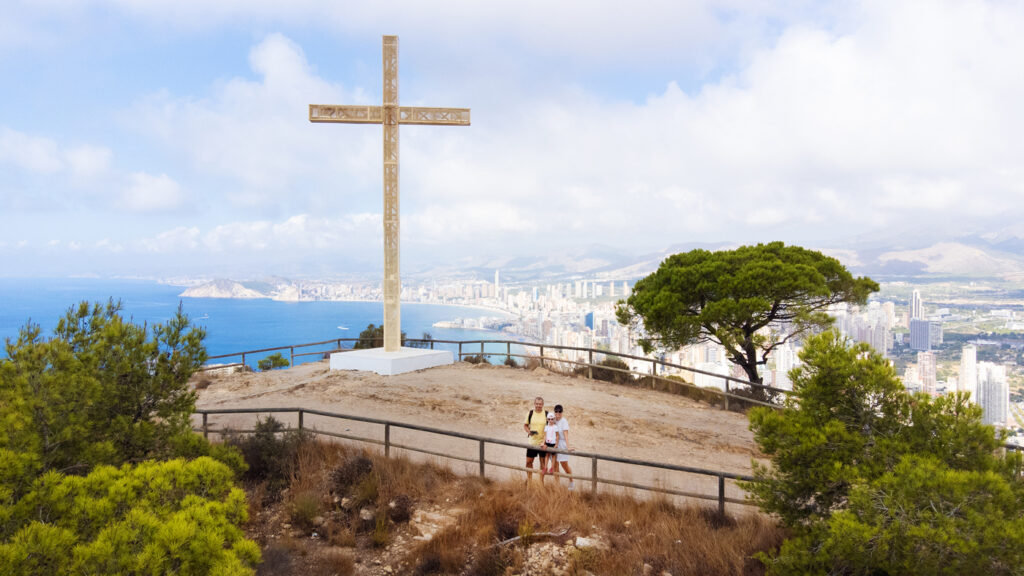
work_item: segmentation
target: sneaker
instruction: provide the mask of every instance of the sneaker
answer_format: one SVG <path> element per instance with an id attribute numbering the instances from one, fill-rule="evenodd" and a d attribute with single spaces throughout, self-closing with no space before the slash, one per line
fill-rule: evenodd
<path id="1" fill-rule="evenodd" d="M 568 490 L 572 491 L 575 487 L 575 485 L 573 481 L 570 481 L 568 485 Z"/>

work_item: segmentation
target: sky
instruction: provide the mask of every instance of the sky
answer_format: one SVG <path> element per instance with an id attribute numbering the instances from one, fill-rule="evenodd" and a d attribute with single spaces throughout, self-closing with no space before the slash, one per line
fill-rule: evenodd
<path id="1" fill-rule="evenodd" d="M 399 35 L 399 93 L 402 105 L 471 108 L 471 127 L 401 127 L 402 270 L 442 265 L 500 265 L 509 258 L 582 253 L 599 246 L 639 254 L 696 242 L 786 242 L 835 251 L 873 242 L 900 248 L 967 235 L 1019 235 L 1024 214 L 1024 73 L 1024 3 L 1016 1 L 691 1 L 433 2 L 298 0 L 3 0 L 0 27 L 0 276 L 342 277 L 381 269 L 381 127 L 308 122 L 308 104 L 381 104 L 381 35 Z"/>

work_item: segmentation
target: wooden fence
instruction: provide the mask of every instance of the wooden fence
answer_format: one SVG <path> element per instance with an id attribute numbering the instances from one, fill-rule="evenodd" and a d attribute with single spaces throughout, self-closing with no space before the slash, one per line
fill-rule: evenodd
<path id="1" fill-rule="evenodd" d="M 226 435 L 252 433 L 252 429 L 210 428 L 209 415 L 289 413 L 297 415 L 297 427 L 286 430 L 304 430 L 316 435 L 321 435 L 383 446 L 385 456 L 389 457 L 393 448 L 477 464 L 479 476 L 484 477 L 488 466 L 525 472 L 537 472 L 532 469 L 487 459 L 487 445 L 496 445 L 527 449 L 535 446 L 505 440 L 374 418 L 341 414 L 312 409 L 298 408 L 236 408 L 232 409 L 197 409 L 195 413 L 202 416 L 202 426 L 196 430 L 208 438 L 210 434 Z M 725 514 L 725 503 L 751 506 L 744 498 L 727 497 L 726 492 L 726 481 L 752 481 L 752 477 L 733 473 L 577 451 L 571 452 L 552 450 L 551 454 L 560 453 L 569 454 L 577 458 L 590 459 L 590 477 L 572 475 L 573 479 L 590 484 L 591 491 L 597 492 L 598 483 L 704 500 L 717 500 L 719 513 Z M 718 489 L 716 494 L 706 494 L 604 478 L 598 475 L 598 462 L 612 462 L 651 469 L 688 473 L 717 479 Z M 396 428 L 430 433 L 478 443 L 478 457 L 468 458 L 425 448 L 396 443 L 391 438 L 391 431 Z M 314 415 L 334 419 L 375 424 L 383 427 L 381 439 L 316 429 L 305 425 L 305 415 Z"/>
<path id="2" fill-rule="evenodd" d="M 406 339 L 402 343 L 433 349 L 438 345 L 448 345 L 457 346 L 457 359 L 462 360 L 469 357 L 503 357 L 507 360 L 515 359 L 536 360 L 543 366 L 556 364 L 585 370 L 588 377 L 593 379 L 594 369 L 626 374 L 642 382 L 659 383 L 663 386 L 677 392 L 684 388 L 716 395 L 721 398 L 720 407 L 724 410 L 729 410 L 731 401 L 746 405 L 760 405 L 778 408 L 778 403 L 761 401 L 750 396 L 749 391 L 760 390 L 770 397 L 781 398 L 791 393 L 790 391 L 652 358 L 589 348 L 565 346 L 506 340 L 436 340 Z M 208 360 L 226 359 L 240 357 L 240 362 L 203 367 L 207 370 L 246 366 L 246 357 L 288 350 L 290 363 L 294 365 L 296 360 L 311 357 L 323 358 L 332 353 L 352 351 L 352 348 L 343 348 L 341 343 L 348 342 L 355 343 L 359 338 L 340 338 L 324 341 L 212 356 Z M 699 374 L 722 380 L 725 389 L 704 388 L 668 376 L 669 369 L 683 371 L 693 375 Z M 595 362 L 595 357 L 601 356 L 650 363 L 650 372 L 646 373 L 603 365 Z M 587 362 L 545 355 L 545 351 L 574 352 L 578 355 L 587 354 Z M 302 348 L 329 346 L 330 348 L 302 353 Z M 513 353 L 513 346 L 524 348 L 524 353 Z M 536 355 L 529 352 L 536 349 Z M 745 391 L 749 394 L 736 394 Z"/>

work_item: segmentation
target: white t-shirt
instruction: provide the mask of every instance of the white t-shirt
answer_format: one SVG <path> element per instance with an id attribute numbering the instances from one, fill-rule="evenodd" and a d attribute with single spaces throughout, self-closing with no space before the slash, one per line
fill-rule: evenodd
<path id="1" fill-rule="evenodd" d="M 567 418 L 563 417 L 556 422 L 557 427 L 560 434 L 557 448 L 562 449 L 566 449 L 567 445 L 565 439 L 565 432 L 569 431 L 569 424 Z"/>
<path id="2" fill-rule="evenodd" d="M 557 439 L 557 433 L 561 428 L 556 424 L 549 424 L 545 426 L 545 443 L 550 444 L 554 444 Z"/>

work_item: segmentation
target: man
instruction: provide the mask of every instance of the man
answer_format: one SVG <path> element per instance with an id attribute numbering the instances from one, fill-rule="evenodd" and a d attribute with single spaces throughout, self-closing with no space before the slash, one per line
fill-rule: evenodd
<path id="1" fill-rule="evenodd" d="M 539 396 L 534 399 L 534 408 L 529 411 L 524 422 L 523 427 L 528 437 L 528 443 L 532 445 L 532 448 L 528 448 L 526 454 L 526 467 L 533 470 L 535 458 L 540 457 L 540 469 L 545 471 L 547 452 L 543 449 L 544 437 L 544 429 L 546 424 L 547 412 L 544 408 L 544 399 Z M 532 472 L 528 471 L 527 481 L 532 480 Z"/>

